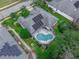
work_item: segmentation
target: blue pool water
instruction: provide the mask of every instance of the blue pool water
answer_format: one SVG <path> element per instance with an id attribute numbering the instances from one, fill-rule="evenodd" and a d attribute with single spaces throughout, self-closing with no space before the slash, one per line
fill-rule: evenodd
<path id="1" fill-rule="evenodd" d="M 36 36 L 38 40 L 42 40 L 45 41 L 49 40 L 53 38 L 52 34 L 48 34 L 46 35 L 41 33 Z"/>

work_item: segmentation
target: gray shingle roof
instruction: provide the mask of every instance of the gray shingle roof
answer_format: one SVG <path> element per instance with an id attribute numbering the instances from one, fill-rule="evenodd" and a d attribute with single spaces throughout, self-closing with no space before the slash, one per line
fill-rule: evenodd
<path id="1" fill-rule="evenodd" d="M 19 46 L 18 45 L 15 40 L 4 27 L 0 27 L 0 59 L 27 59 L 27 54 L 25 54 L 25 53 L 21 47 Z"/>

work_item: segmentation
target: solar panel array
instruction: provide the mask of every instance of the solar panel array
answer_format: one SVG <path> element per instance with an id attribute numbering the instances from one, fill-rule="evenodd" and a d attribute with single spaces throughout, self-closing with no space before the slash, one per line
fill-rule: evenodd
<path id="1" fill-rule="evenodd" d="M 78 1 L 74 4 L 76 8 L 79 8 L 79 1 Z"/>
<path id="2" fill-rule="evenodd" d="M 37 16 L 33 18 L 33 21 L 36 23 L 31 26 L 36 30 L 42 26 L 43 25 L 44 25 L 42 21 L 40 20 L 43 19 L 43 16 L 41 14 L 37 15 Z"/>
<path id="3" fill-rule="evenodd" d="M 39 22 L 34 24 L 33 27 L 35 30 L 36 30 L 42 26 L 43 24 L 42 20 L 41 22 L 40 20 Z"/>
<path id="4" fill-rule="evenodd" d="M 43 16 L 40 14 L 36 16 L 33 18 L 33 20 L 36 24 L 37 23 L 42 20 L 40 19 L 43 19 Z"/>
<path id="5" fill-rule="evenodd" d="M 7 43 L 6 42 L 2 49 L 0 49 L 0 56 L 18 56 L 22 54 L 18 47 L 16 46 L 18 45 L 15 45 L 11 46 Z"/>

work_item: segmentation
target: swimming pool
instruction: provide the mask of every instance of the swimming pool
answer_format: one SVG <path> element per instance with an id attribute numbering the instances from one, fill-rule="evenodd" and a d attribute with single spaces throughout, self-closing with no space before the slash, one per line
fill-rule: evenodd
<path id="1" fill-rule="evenodd" d="M 41 44 L 48 44 L 52 41 L 54 40 L 55 36 L 53 32 L 51 31 L 49 31 L 43 28 L 41 28 L 40 31 L 38 31 L 33 34 L 35 39 Z"/>
<path id="2" fill-rule="evenodd" d="M 53 35 L 52 34 L 48 34 L 38 33 L 40 34 L 36 34 L 38 35 L 36 36 L 38 40 L 46 41 L 49 40 L 53 39 Z"/>

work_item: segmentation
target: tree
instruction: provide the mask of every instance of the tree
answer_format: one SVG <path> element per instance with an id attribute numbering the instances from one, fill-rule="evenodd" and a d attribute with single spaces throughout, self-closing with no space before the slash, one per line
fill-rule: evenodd
<path id="1" fill-rule="evenodd" d="M 73 28 L 71 24 L 71 22 L 66 22 L 63 20 L 59 20 L 57 25 L 58 27 L 59 32 L 63 33 L 65 30 L 69 30 Z"/>
<path id="2" fill-rule="evenodd" d="M 24 5 L 21 9 L 21 16 L 26 17 L 31 13 L 26 9 L 26 8 Z"/>

